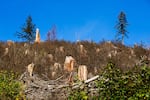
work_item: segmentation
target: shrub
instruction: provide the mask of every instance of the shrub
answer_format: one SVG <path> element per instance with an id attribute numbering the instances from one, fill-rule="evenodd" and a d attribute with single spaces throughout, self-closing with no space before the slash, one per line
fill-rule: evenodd
<path id="1" fill-rule="evenodd" d="M 103 70 L 100 75 L 102 77 L 96 81 L 97 85 L 96 88 L 98 88 L 98 96 L 97 94 L 92 97 L 91 97 L 89 92 L 88 94 L 86 89 L 80 89 L 80 88 L 71 92 L 69 96 L 69 100 L 86 100 L 90 98 L 90 100 L 92 99 L 93 100 L 150 100 L 150 67 L 144 66 L 140 67 L 136 67 L 133 69 L 127 72 L 124 72 L 122 71 L 118 68 L 113 63 L 109 63 Z"/>
<path id="2" fill-rule="evenodd" d="M 97 97 L 101 100 L 107 99 L 114 100 L 124 99 L 133 100 L 149 100 L 150 98 L 150 68 L 146 66 L 139 67 L 132 71 L 126 72 L 124 73 L 119 70 L 121 69 L 116 68 L 114 64 L 110 63 L 109 63 L 104 71 L 103 71 L 101 75 L 103 77 L 100 81 L 96 82 L 98 83 L 99 93 L 99 97 Z"/>
<path id="3" fill-rule="evenodd" d="M 2 71 L 0 71 L 0 100 L 18 100 L 22 99 L 24 100 L 25 98 L 22 92 L 23 88 L 22 90 L 22 86 L 20 82 L 16 81 L 17 76 L 18 75 L 12 72 Z"/>

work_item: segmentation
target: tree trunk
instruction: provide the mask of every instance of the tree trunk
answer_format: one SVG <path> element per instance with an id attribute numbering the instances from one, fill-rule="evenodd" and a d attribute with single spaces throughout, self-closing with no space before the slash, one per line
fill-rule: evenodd
<path id="1" fill-rule="evenodd" d="M 87 80 L 88 71 L 87 70 L 87 66 L 83 65 L 80 65 L 78 69 L 78 78 L 80 81 L 84 81 Z"/>

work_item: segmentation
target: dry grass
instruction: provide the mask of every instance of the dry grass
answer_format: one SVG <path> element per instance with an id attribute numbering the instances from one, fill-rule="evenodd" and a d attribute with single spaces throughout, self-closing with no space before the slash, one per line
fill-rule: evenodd
<path id="1" fill-rule="evenodd" d="M 56 76 L 52 78 L 55 78 L 63 74 L 63 67 L 64 61 L 66 56 L 71 55 L 76 61 L 76 67 L 79 65 L 87 65 L 88 67 L 88 71 L 94 74 L 96 74 L 110 61 L 114 63 L 123 70 L 126 70 L 134 67 L 139 60 L 140 60 L 141 56 L 145 56 L 144 55 L 148 57 L 149 53 L 149 51 L 145 49 L 140 45 L 135 46 L 133 47 L 129 47 L 122 45 L 123 44 L 112 42 L 114 43 L 109 43 L 104 41 L 100 43 L 97 44 L 93 42 L 90 42 L 84 41 L 76 43 L 72 43 L 64 41 L 48 41 L 50 42 L 45 42 L 38 44 L 17 43 L 13 45 L 9 46 L 5 43 L 3 42 L 0 43 L 0 70 L 11 70 L 20 73 L 20 74 L 26 70 L 26 66 L 31 63 L 33 62 L 35 64 L 35 68 L 34 73 L 36 73 L 43 77 L 43 74 L 51 80 L 52 76 L 53 66 L 55 62 L 60 63 L 62 67 L 62 69 L 58 69 Z M 79 46 L 81 43 L 86 51 L 84 54 L 80 53 Z M 52 60 L 48 57 L 48 53 L 53 55 L 53 59 Z M 8 48 L 8 52 L 6 55 L 5 52 L 5 48 Z M 97 49 L 99 49 L 99 52 L 96 52 Z M 110 55 L 109 55 L 111 52 L 111 58 Z M 130 51 L 133 50 L 133 52 Z M 117 52 L 116 54 L 114 53 Z"/>

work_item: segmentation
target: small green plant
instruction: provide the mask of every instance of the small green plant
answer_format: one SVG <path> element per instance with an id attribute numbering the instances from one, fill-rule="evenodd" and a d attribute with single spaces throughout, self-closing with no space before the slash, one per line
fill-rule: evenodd
<path id="1" fill-rule="evenodd" d="M 25 97 L 22 91 L 23 90 L 22 87 L 21 83 L 17 81 L 16 82 L 17 74 L 13 73 L 14 72 L 0 71 L 0 100 L 18 100 L 22 99 L 25 100 Z"/>
<path id="2" fill-rule="evenodd" d="M 69 96 L 68 99 L 69 100 L 88 100 L 88 96 L 86 91 L 79 89 L 72 91 Z"/>

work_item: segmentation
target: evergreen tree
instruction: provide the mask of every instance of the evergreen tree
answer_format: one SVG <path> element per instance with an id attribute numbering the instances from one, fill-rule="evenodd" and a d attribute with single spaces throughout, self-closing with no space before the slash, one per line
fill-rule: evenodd
<path id="1" fill-rule="evenodd" d="M 121 41 L 122 44 L 124 44 L 124 37 L 128 37 L 127 33 L 128 33 L 126 29 L 127 25 L 128 25 L 125 13 L 123 12 L 121 12 L 118 17 L 118 22 L 116 26 L 116 27 L 118 31 L 117 32 L 116 39 L 117 41 Z"/>
<path id="2" fill-rule="evenodd" d="M 36 31 L 35 26 L 36 25 L 32 23 L 32 17 L 30 16 L 28 16 L 26 20 L 26 22 L 21 28 L 21 32 L 18 32 L 16 33 L 17 37 L 22 39 L 28 42 L 33 42 L 35 38 Z"/>

